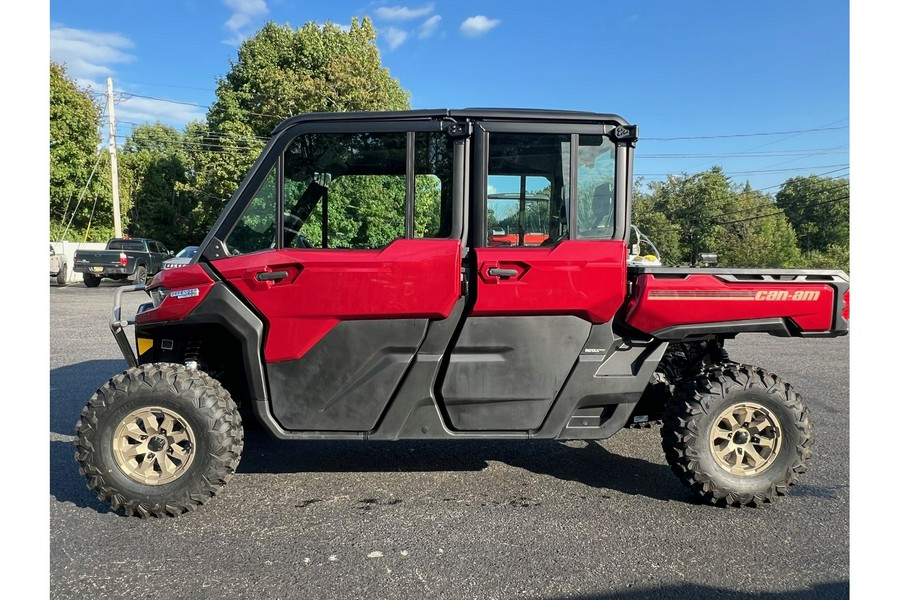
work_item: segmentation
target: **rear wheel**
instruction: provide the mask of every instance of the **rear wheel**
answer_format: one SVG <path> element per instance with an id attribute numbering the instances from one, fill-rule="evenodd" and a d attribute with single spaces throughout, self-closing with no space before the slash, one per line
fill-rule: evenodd
<path id="1" fill-rule="evenodd" d="M 65 285 L 67 281 L 68 275 L 68 270 L 66 262 L 62 262 L 56 278 L 58 285 Z"/>
<path id="2" fill-rule="evenodd" d="M 679 479 L 709 504 L 732 506 L 757 506 L 771 502 L 784 495 L 806 469 L 811 456 L 812 432 L 808 411 L 790 385 L 764 370 L 746 365 L 728 364 L 719 369 L 714 368 L 682 387 L 675 402 L 669 405 L 663 424 L 663 446 L 667 460 Z"/>
<path id="3" fill-rule="evenodd" d="M 141 285 L 147 283 L 147 269 L 141 265 L 137 266 L 135 270 L 133 283 L 137 285 Z"/>
<path id="4" fill-rule="evenodd" d="M 101 281 L 101 278 L 88 273 L 84 273 L 83 276 L 84 285 L 89 288 L 98 287 Z"/>
<path id="5" fill-rule="evenodd" d="M 229 393 L 215 380 L 201 371 L 188 369 L 181 365 L 158 363 L 131 368 L 113 378 L 97 391 L 82 411 L 77 427 L 76 459 L 89 487 L 97 492 L 99 498 L 127 515 L 150 516 L 175 516 L 194 509 L 216 494 L 234 474 L 243 446 L 243 430 L 239 413 Z"/>

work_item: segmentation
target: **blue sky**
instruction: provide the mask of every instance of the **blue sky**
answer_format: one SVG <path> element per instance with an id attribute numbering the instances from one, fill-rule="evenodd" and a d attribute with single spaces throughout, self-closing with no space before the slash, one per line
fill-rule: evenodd
<path id="1" fill-rule="evenodd" d="M 673 173 L 694 173 L 720 164 L 732 180 L 774 193 L 786 178 L 801 175 L 849 176 L 849 5 L 846 0 L 668 1 L 571 0 L 552 3 L 524 0 L 516 2 L 432 1 L 192 0 L 159 2 L 55 1 L 49 4 L 49 49 L 51 58 L 67 64 L 70 76 L 102 93 L 108 76 L 123 95 L 115 107 L 119 134 L 127 134 L 133 124 L 160 121 L 180 128 L 187 121 L 202 118 L 215 97 L 216 78 L 226 74 L 241 42 L 269 20 L 298 27 L 309 21 L 349 25 L 352 17 L 371 16 L 377 30 L 382 63 L 410 94 L 413 108 L 456 108 L 478 106 L 554 108 L 616 113 L 641 127 L 635 171 L 649 181 Z"/>

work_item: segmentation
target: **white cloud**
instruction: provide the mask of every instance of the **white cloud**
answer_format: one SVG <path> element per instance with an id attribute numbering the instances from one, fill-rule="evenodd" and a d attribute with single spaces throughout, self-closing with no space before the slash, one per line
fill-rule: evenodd
<path id="1" fill-rule="evenodd" d="M 461 33 L 469 37 L 475 37 L 483 35 L 501 23 L 500 19 L 489 19 L 482 15 L 473 17 L 467 18 L 462 24 L 460 28 Z"/>
<path id="2" fill-rule="evenodd" d="M 125 50 L 135 47 L 131 40 L 121 34 L 74 29 L 51 24 L 50 39 L 51 57 L 54 61 L 65 65 L 67 74 L 80 89 L 89 89 L 96 95 L 95 99 L 102 105 L 106 105 L 107 77 L 113 77 L 114 91 L 118 99 L 115 105 L 116 120 L 123 122 L 117 131 L 121 134 L 130 130 L 130 123 L 161 122 L 175 126 L 181 126 L 188 122 L 205 120 L 206 108 L 132 96 L 115 80 L 115 65 L 135 61 L 136 57 Z"/>
<path id="3" fill-rule="evenodd" d="M 231 17 L 226 21 L 225 26 L 231 33 L 231 37 L 223 42 L 232 45 L 239 45 L 248 37 L 247 27 L 259 17 L 268 14 L 269 10 L 266 4 L 265 0 L 223 0 L 224 4 L 232 11 Z"/>
<path id="4" fill-rule="evenodd" d="M 114 64 L 132 62 L 136 58 L 125 51 L 135 46 L 128 38 L 117 33 L 90 31 L 51 25 L 50 38 L 50 56 L 56 63 L 65 64 L 68 75 L 82 88 L 90 87 L 96 92 L 104 92 L 106 88 L 105 78 L 112 75 Z"/>
<path id="5" fill-rule="evenodd" d="M 388 21 L 399 21 L 410 20 L 422 17 L 431 13 L 434 9 L 434 4 L 430 3 L 418 8 L 411 8 L 403 6 L 385 7 L 380 7 L 375 9 L 375 15 L 379 18 Z"/>
<path id="6" fill-rule="evenodd" d="M 385 33 L 385 37 L 388 43 L 390 50 L 394 50 L 406 41 L 408 34 L 406 31 L 392 27 L 389 27 Z"/>
<path id="7" fill-rule="evenodd" d="M 420 27 L 418 37 L 421 39 L 426 39 L 432 36 L 437 29 L 441 20 L 441 15 L 434 15 L 425 21 Z"/>
<path id="8" fill-rule="evenodd" d="M 154 123 L 158 121 L 167 124 L 180 128 L 185 124 L 192 121 L 206 121 L 206 109 L 191 105 L 174 103 L 169 101 L 131 96 L 127 93 L 122 94 L 122 99 L 115 104 L 115 116 L 117 122 L 124 122 L 129 125 L 124 129 L 130 130 L 132 123 Z M 117 128 L 117 133 L 122 133 L 123 125 Z"/>

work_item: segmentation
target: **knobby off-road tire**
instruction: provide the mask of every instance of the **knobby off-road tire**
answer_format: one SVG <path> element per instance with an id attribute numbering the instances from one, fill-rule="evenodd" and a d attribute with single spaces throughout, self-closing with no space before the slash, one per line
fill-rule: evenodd
<path id="1" fill-rule="evenodd" d="M 718 369 L 713 368 L 679 388 L 675 401 L 668 407 L 662 427 L 663 448 L 668 462 L 676 475 L 706 503 L 723 506 L 761 506 L 787 494 L 790 487 L 807 468 L 813 442 L 812 427 L 807 409 L 791 387 L 776 376 L 757 367 L 729 363 Z"/>
<path id="2" fill-rule="evenodd" d="M 88 273 L 83 273 L 83 279 L 84 285 L 89 288 L 93 288 L 99 286 L 101 282 L 101 277 L 95 276 Z"/>
<path id="3" fill-rule="evenodd" d="M 89 488 L 96 491 L 99 498 L 129 516 L 151 517 L 176 516 L 204 504 L 222 488 L 232 476 L 239 462 L 243 444 L 243 430 L 239 413 L 229 393 L 214 379 L 202 371 L 190 370 L 179 364 L 158 363 L 137 366 L 115 376 L 96 392 L 82 411 L 77 426 L 76 458 Z"/>

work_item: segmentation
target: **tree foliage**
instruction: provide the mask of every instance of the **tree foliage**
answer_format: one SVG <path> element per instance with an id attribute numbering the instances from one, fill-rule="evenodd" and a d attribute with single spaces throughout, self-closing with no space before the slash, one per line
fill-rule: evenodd
<path id="1" fill-rule="evenodd" d="M 816 176 L 792 178 L 786 181 L 776 195 L 777 206 L 782 209 L 796 231 L 800 248 L 806 252 L 828 253 L 830 246 L 849 247 L 849 181 L 845 179 L 833 179 Z"/>
<path id="2" fill-rule="evenodd" d="M 112 229 L 112 207 L 109 183 L 109 158 L 99 151 L 101 110 L 88 91 L 82 90 L 68 77 L 65 66 L 50 62 L 50 100 L 49 104 L 50 148 L 49 214 L 51 239 L 61 239 L 64 234 L 68 239 L 80 238 L 87 232 L 90 239 L 105 239 Z"/>
<path id="3" fill-rule="evenodd" d="M 198 226 L 205 231 L 223 207 L 222 200 L 231 196 L 259 153 L 272 130 L 286 117 L 303 113 L 322 112 L 393 110 L 409 108 L 409 95 L 381 64 L 374 27 L 366 17 L 361 22 L 354 18 L 348 32 L 331 23 L 321 25 L 310 22 L 299 28 L 269 22 L 255 35 L 242 44 L 229 72 L 218 81 L 217 97 L 208 114 L 206 130 L 197 125 L 187 136 L 192 146 L 188 161 L 193 176 L 190 186 L 197 196 Z"/>
<path id="4" fill-rule="evenodd" d="M 176 249 L 188 245 L 195 245 L 200 242 L 203 234 L 195 234 L 194 210 L 197 204 L 195 195 L 187 191 L 188 175 L 188 161 L 185 143 L 185 135 L 170 126 L 157 123 L 138 126 L 132 132 L 120 151 L 120 168 L 130 176 L 120 179 L 120 189 L 128 194 L 131 199 L 128 215 L 130 220 L 129 233 L 134 236 L 155 238 Z"/>
<path id="5" fill-rule="evenodd" d="M 835 261 L 829 268 L 849 269 L 849 263 L 841 258 L 849 255 L 848 236 L 848 214 L 833 206 L 846 208 L 849 194 L 846 181 L 799 177 L 789 181 L 775 198 L 751 188 L 732 184 L 720 167 L 703 172 L 669 176 L 665 181 L 651 182 L 645 192 L 641 181 L 635 187 L 633 221 L 658 247 L 665 263 L 672 265 L 694 264 L 700 252 L 717 254 L 720 265 L 743 267 L 819 267 L 830 259 Z M 797 227 L 819 243 L 808 251 L 798 246 Z M 823 186 L 832 194 L 843 194 L 843 203 L 830 201 L 840 195 L 824 195 Z M 819 204 L 824 196 L 827 208 L 823 211 Z"/>
<path id="6" fill-rule="evenodd" d="M 242 123 L 249 127 L 252 135 L 265 137 L 285 118 L 303 113 L 378 110 L 398 110 L 408 107 L 409 96 L 382 65 L 376 43 L 376 34 L 370 19 L 366 17 L 361 21 L 353 19 L 348 32 L 331 23 L 321 25 L 310 22 L 299 28 L 269 22 L 258 32 L 242 44 L 229 72 L 218 83 L 217 98 L 208 115 L 208 122 L 214 131 L 229 123 Z"/>

